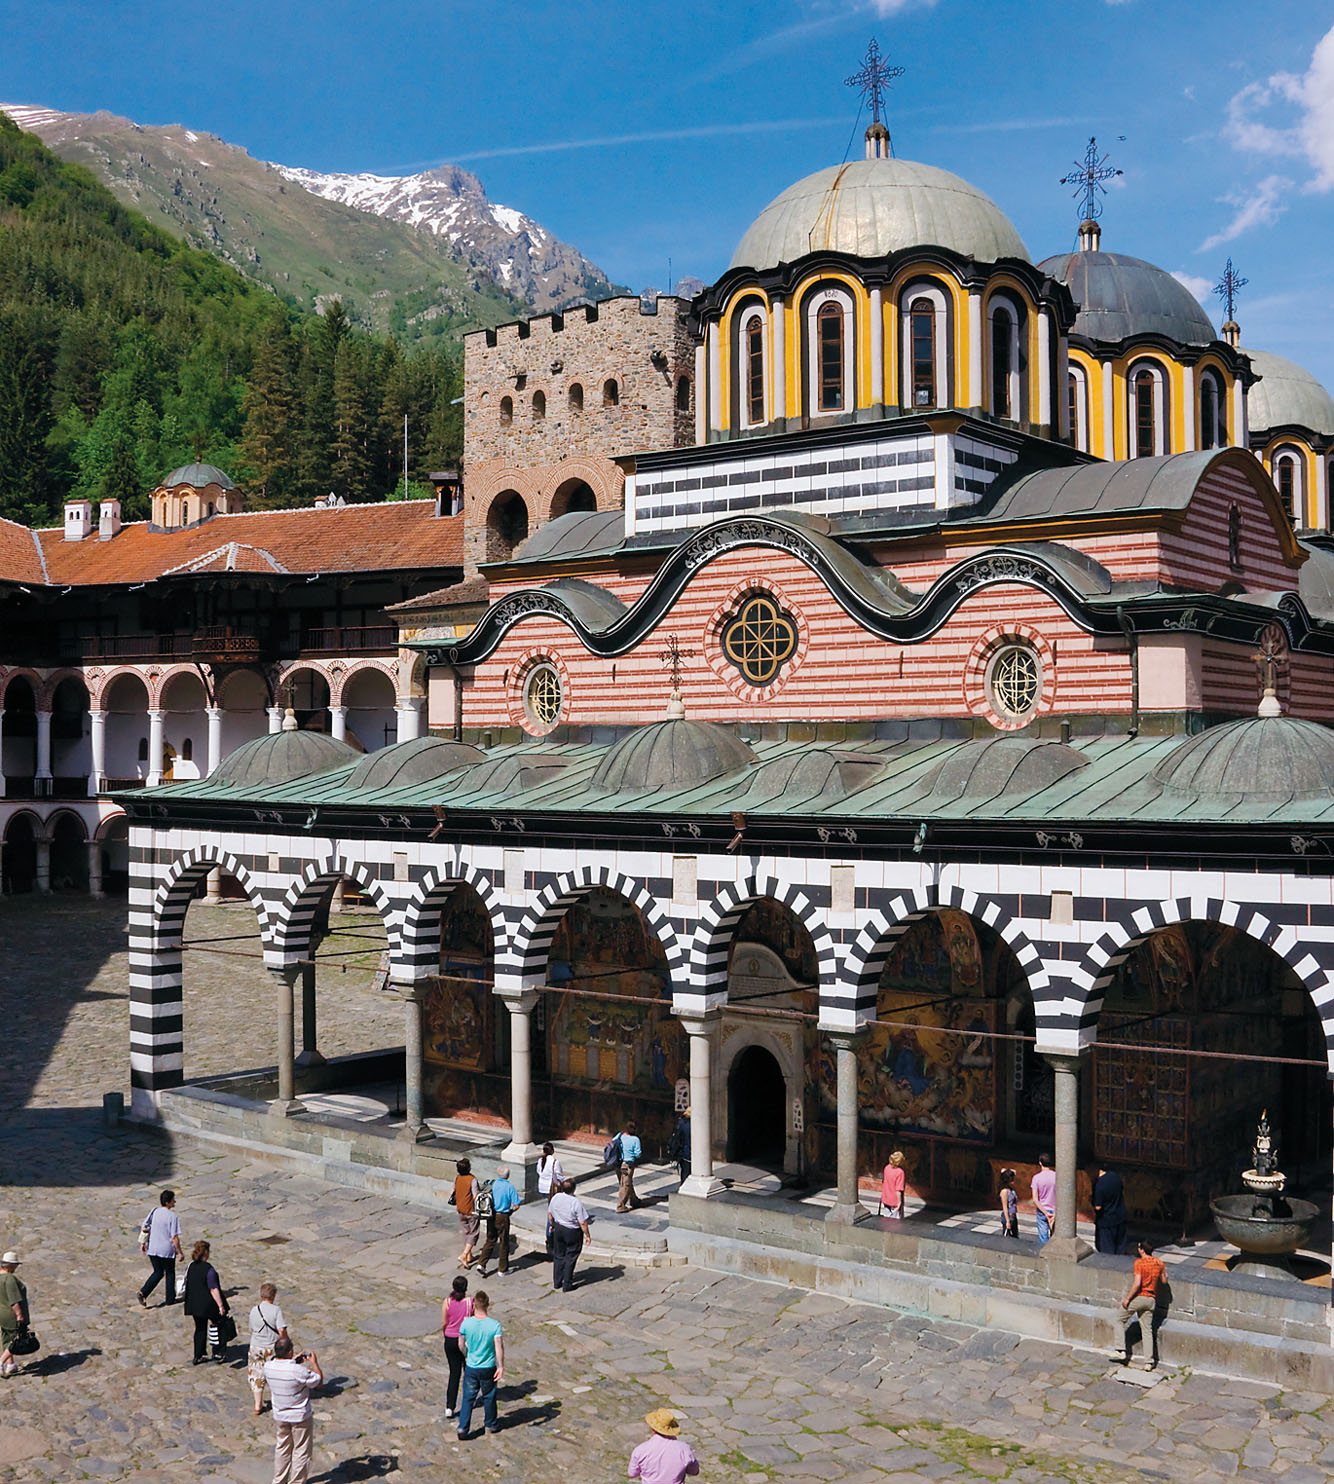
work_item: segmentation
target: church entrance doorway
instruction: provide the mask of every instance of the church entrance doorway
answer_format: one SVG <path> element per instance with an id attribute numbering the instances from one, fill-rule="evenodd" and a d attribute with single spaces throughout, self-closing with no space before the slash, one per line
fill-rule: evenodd
<path id="1" fill-rule="evenodd" d="M 752 1044 L 739 1053 L 732 1065 L 728 1080 L 729 1120 L 728 1161 L 776 1169 L 783 1168 L 786 1143 L 786 1085 L 782 1070 L 775 1056 L 763 1047 Z"/>

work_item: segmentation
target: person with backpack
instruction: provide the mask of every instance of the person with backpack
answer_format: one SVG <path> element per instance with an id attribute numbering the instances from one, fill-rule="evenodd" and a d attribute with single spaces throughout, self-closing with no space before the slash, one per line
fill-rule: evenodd
<path id="1" fill-rule="evenodd" d="M 177 1300 L 175 1271 L 177 1258 L 183 1259 L 180 1232 L 180 1221 L 175 1211 L 176 1196 L 173 1190 L 162 1190 L 159 1206 L 151 1210 L 142 1224 L 140 1234 L 140 1251 L 149 1257 L 152 1267 L 151 1275 L 139 1289 L 137 1296 L 140 1306 L 147 1307 L 147 1298 L 160 1281 L 165 1281 L 166 1295 L 164 1305 L 174 1304 Z"/>
<path id="2" fill-rule="evenodd" d="M 490 1205 L 485 1244 L 476 1259 L 480 1277 L 487 1277 L 486 1264 L 493 1250 L 497 1248 L 497 1271 L 499 1276 L 506 1276 L 508 1271 L 511 1214 L 522 1202 L 517 1190 L 510 1180 L 508 1166 L 502 1165 L 497 1168 L 497 1178 L 484 1187 L 481 1201 Z"/>
<path id="3" fill-rule="evenodd" d="M 610 1143 L 616 1147 L 618 1182 L 618 1200 L 616 1208 L 617 1213 L 625 1213 L 641 1204 L 634 1190 L 634 1169 L 642 1158 L 642 1144 L 637 1134 L 637 1124 L 633 1121 L 628 1121 L 624 1129 Z"/>

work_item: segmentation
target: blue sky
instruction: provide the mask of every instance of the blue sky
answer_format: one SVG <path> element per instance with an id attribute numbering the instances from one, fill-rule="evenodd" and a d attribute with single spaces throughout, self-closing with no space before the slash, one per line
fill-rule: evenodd
<path id="1" fill-rule="evenodd" d="M 1021 4 L 981 0 L 743 0 L 453 4 L 229 0 L 211 8 L 148 0 L 0 0 L 0 98 L 80 111 L 104 108 L 149 123 L 179 122 L 216 133 L 266 159 L 320 169 L 403 173 L 454 159 L 480 174 L 493 201 L 519 207 L 577 246 L 622 283 L 665 286 L 668 272 L 716 278 L 750 219 L 792 180 L 845 157 L 859 104 L 841 80 L 856 69 L 871 34 L 908 73 L 896 86 L 889 110 L 897 153 L 956 171 L 993 196 L 1015 223 L 1035 260 L 1073 245 L 1077 212 L 1060 179 L 1094 133 L 1125 172 L 1105 200 L 1103 247 L 1145 257 L 1204 286 L 1216 280 L 1229 253 L 1250 281 L 1239 310 L 1245 342 L 1292 356 L 1334 388 L 1334 35 L 1329 8 L 1291 0 L 1254 4 L 1092 0 Z"/>

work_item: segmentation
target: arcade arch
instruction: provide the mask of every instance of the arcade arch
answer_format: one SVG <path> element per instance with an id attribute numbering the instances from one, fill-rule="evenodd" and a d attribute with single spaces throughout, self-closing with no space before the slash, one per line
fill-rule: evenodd
<path id="1" fill-rule="evenodd" d="M 245 743 L 267 733 L 268 723 L 269 691 L 263 676 L 253 670 L 237 669 L 226 675 L 216 688 L 216 703 L 221 708 L 219 758 L 224 757 Z"/>
<path id="2" fill-rule="evenodd" d="M 366 666 L 354 670 L 344 678 L 339 697 L 345 716 L 345 740 L 365 752 L 374 752 L 393 743 L 396 737 L 395 690 L 394 682 L 384 670 L 374 666 Z"/>
<path id="3" fill-rule="evenodd" d="M 27 675 L 17 674 L 10 677 L 4 689 L 3 727 L 2 738 L 3 771 L 6 781 L 6 793 L 12 797 L 32 796 L 37 768 L 37 746 L 36 691 L 33 681 Z"/>
<path id="4" fill-rule="evenodd" d="M 150 698 L 147 682 L 138 672 L 126 670 L 114 675 L 103 689 L 101 707 L 104 714 L 107 789 L 146 782 L 150 774 L 149 743 L 151 729 L 149 716 Z"/>
<path id="5" fill-rule="evenodd" d="M 206 698 L 202 679 L 196 671 L 182 670 L 169 675 L 160 688 L 159 708 L 163 714 L 163 781 L 195 780 L 203 776 L 207 769 L 207 735 Z"/>
<path id="6" fill-rule="evenodd" d="M 92 754 L 88 688 L 81 676 L 71 674 L 61 677 L 51 690 L 51 771 L 57 796 L 82 796 L 87 794 L 88 777 L 92 767 Z"/>

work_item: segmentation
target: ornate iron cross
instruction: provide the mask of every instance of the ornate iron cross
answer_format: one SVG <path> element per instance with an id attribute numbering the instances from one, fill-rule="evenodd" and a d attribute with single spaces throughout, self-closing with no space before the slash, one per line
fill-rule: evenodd
<path id="1" fill-rule="evenodd" d="M 1082 162 L 1075 161 L 1075 170 L 1060 179 L 1061 185 L 1075 185 L 1074 195 L 1080 202 L 1081 220 L 1095 220 L 1101 215 L 1102 207 L 1099 197 L 1106 194 L 1105 181 L 1123 175 L 1122 170 L 1109 166 L 1110 155 L 1104 154 L 1100 159 L 1095 137 L 1090 137 Z"/>
<path id="2" fill-rule="evenodd" d="M 659 654 L 660 662 L 669 669 L 673 692 L 680 691 L 682 661 L 696 656 L 698 651 L 681 649 L 677 635 L 674 633 L 669 636 L 666 649 Z"/>
<path id="3" fill-rule="evenodd" d="M 881 124 L 884 107 L 884 96 L 891 84 L 906 73 L 904 67 L 891 65 L 881 54 L 877 40 L 873 37 L 870 41 L 862 69 L 845 79 L 845 85 L 858 90 L 864 101 L 870 104 L 873 112 L 873 123 Z"/>
<path id="4" fill-rule="evenodd" d="M 1226 310 L 1227 320 L 1231 323 L 1235 318 L 1235 304 L 1240 290 L 1248 284 L 1249 280 L 1238 273 L 1229 257 L 1224 271 L 1218 283 L 1213 290 L 1214 294 L 1222 299 Z"/>

